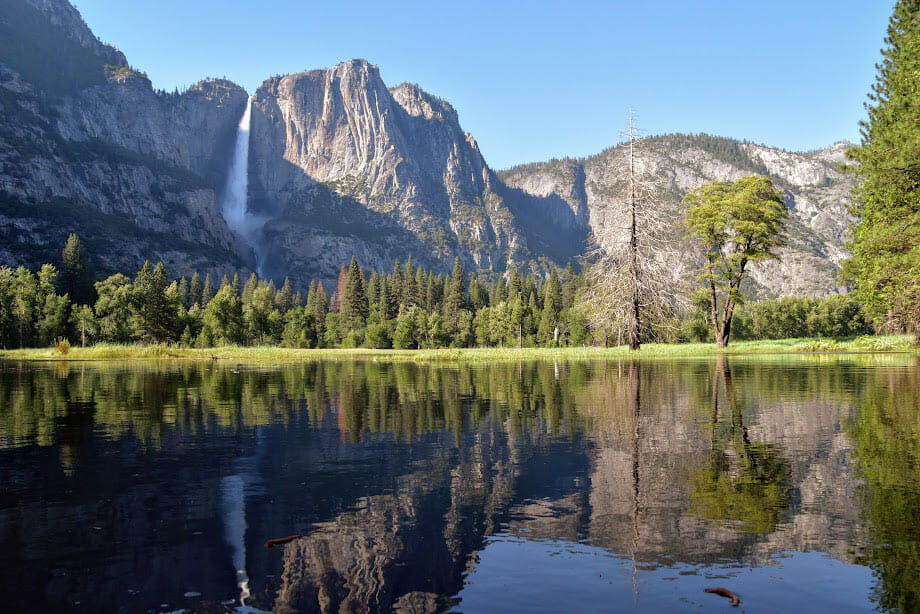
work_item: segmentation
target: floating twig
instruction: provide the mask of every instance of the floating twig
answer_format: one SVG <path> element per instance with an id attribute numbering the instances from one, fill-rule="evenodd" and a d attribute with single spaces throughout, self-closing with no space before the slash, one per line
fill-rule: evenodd
<path id="1" fill-rule="evenodd" d="M 705 589 L 705 592 L 715 594 L 730 599 L 732 603 L 731 606 L 737 606 L 741 603 L 740 599 L 737 594 L 725 588 L 719 587 L 711 588 Z"/>

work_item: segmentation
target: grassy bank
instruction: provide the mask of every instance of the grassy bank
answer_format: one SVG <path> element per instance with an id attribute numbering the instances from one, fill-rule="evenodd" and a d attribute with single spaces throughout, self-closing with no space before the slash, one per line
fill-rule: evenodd
<path id="1" fill-rule="evenodd" d="M 241 362 L 284 362 L 312 360 L 367 359 L 390 361 L 472 361 L 543 359 L 577 359 L 702 357 L 720 354 L 773 354 L 917 352 L 913 339 L 907 336 L 884 336 L 842 340 L 824 339 L 796 339 L 734 342 L 726 349 L 720 350 L 712 344 L 695 343 L 681 344 L 646 344 L 636 353 L 623 346 L 612 348 L 588 347 L 548 348 L 485 348 L 416 350 L 346 349 L 290 349 L 271 346 L 252 347 L 230 346 L 205 349 L 186 348 L 175 345 L 118 345 L 100 344 L 85 348 L 73 347 L 65 355 L 52 348 L 0 350 L 0 359 L 52 361 L 86 361 L 152 359 L 205 360 L 231 360 Z"/>

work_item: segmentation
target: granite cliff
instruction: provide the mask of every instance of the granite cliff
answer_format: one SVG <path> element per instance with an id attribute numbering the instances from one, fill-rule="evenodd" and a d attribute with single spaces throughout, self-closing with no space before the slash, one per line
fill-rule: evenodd
<path id="1" fill-rule="evenodd" d="M 584 159 L 553 160 L 496 171 L 489 167 L 472 136 L 461 128 L 457 112 L 446 102 L 409 83 L 388 88 L 375 65 L 354 59 L 331 68 L 269 78 L 253 93 L 248 168 L 248 207 L 264 226 L 256 238 L 266 274 L 304 285 L 313 277 L 332 281 L 340 264 L 355 255 L 366 269 L 389 269 L 398 258 L 446 271 L 458 255 L 467 268 L 502 274 L 512 265 L 537 273 L 581 259 L 592 237 L 621 224 L 619 146 Z M 68 232 L 77 231 L 95 258 L 97 274 L 134 270 L 146 259 L 163 259 L 176 276 L 196 270 L 219 274 L 256 268 L 252 247 L 227 226 L 219 206 L 239 120 L 249 98 L 242 88 L 226 80 L 204 80 L 181 93 L 162 93 L 116 49 L 99 42 L 67 0 L 6 0 L 0 7 L 0 262 L 35 264 L 55 260 Z M 782 262 L 754 268 L 754 290 L 763 295 L 823 295 L 837 291 L 836 273 L 846 253 L 847 203 L 853 179 L 839 169 L 846 143 L 815 152 L 796 153 L 708 135 L 665 135 L 644 139 L 640 172 L 656 180 L 658 204 L 673 213 L 676 236 L 682 195 L 708 180 L 764 173 L 785 191 L 792 216 Z"/>
<path id="2" fill-rule="evenodd" d="M 56 260 L 68 232 L 78 231 L 93 257 L 99 274 L 134 270 L 146 259 L 163 259 L 176 274 L 198 269 L 218 273 L 244 268 L 248 253 L 228 229 L 218 207 L 218 189 L 224 179 L 226 160 L 246 98 L 245 90 L 227 81 L 203 80 L 180 95 L 156 92 L 144 74 L 130 67 L 121 52 L 98 41 L 71 5 L 63 0 L 12 0 L 3 3 L 0 15 L 0 187 L 0 261 L 33 265 Z"/>

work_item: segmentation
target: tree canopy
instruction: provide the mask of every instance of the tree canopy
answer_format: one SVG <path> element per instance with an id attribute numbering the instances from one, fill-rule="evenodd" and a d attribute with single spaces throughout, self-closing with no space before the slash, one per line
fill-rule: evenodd
<path id="1" fill-rule="evenodd" d="M 896 331 L 920 332 L 920 87 L 920 0 L 899 0 L 890 21 L 876 81 L 869 96 L 868 120 L 862 123 L 861 145 L 848 151 L 848 156 L 859 164 L 854 169 L 861 182 L 854 192 L 856 202 L 853 211 L 859 221 L 852 229 L 851 248 L 854 256 L 845 263 L 845 274 L 855 282 L 857 295 L 874 321 Z"/>
<path id="2" fill-rule="evenodd" d="M 685 201 L 689 206 L 687 213 L 687 223 L 690 235 L 698 241 L 704 250 L 705 262 L 701 278 L 708 286 L 710 291 L 711 323 L 717 345 L 723 347 L 729 343 L 734 307 L 743 300 L 741 285 L 751 263 L 778 257 L 777 249 L 784 244 L 783 230 L 788 213 L 784 203 L 783 193 L 775 188 L 769 178 L 762 176 L 748 176 L 735 181 L 714 181 L 706 183 L 686 196 Z"/>

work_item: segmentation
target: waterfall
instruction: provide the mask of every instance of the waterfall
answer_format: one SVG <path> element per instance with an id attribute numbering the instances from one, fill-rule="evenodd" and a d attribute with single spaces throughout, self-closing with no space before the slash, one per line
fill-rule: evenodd
<path id="1" fill-rule="evenodd" d="M 221 206 L 222 214 L 229 227 L 251 247 L 255 256 L 257 273 L 261 276 L 264 256 L 261 238 L 261 231 L 265 221 L 263 217 L 250 213 L 247 208 L 248 192 L 248 170 L 252 97 L 247 100 L 246 107 L 238 125 L 234 151 L 231 160 Z"/>

